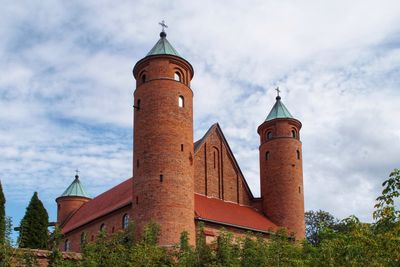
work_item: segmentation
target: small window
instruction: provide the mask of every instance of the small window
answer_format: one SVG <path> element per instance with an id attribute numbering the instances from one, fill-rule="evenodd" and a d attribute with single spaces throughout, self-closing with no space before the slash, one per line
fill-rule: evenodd
<path id="1" fill-rule="evenodd" d="M 139 167 L 139 160 L 137 160 L 137 164 L 136 165 L 138 169 Z"/>
<path id="2" fill-rule="evenodd" d="M 160 175 L 160 182 L 163 182 L 163 175 Z"/>
<path id="3" fill-rule="evenodd" d="M 136 196 L 136 203 L 137 205 L 139 201 L 138 200 L 138 196 Z"/>
<path id="4" fill-rule="evenodd" d="M 174 80 L 180 82 L 181 82 L 181 74 L 179 72 L 175 72 L 174 75 Z"/>
<path id="5" fill-rule="evenodd" d="M 267 134 L 267 138 L 268 140 L 272 139 L 273 133 L 272 135 L 272 131 L 268 131 Z"/>
<path id="6" fill-rule="evenodd" d="M 81 245 L 85 243 L 86 243 L 86 233 L 84 232 L 82 232 L 80 236 L 80 243 Z"/>
<path id="7" fill-rule="evenodd" d="M 67 239 L 66 238 L 64 245 L 64 251 L 70 251 L 70 241 Z"/>
<path id="8" fill-rule="evenodd" d="M 140 110 L 141 101 L 139 98 L 137 101 L 137 106 L 136 104 L 137 110 Z"/>
<path id="9" fill-rule="evenodd" d="M 127 229 L 129 224 L 129 216 L 128 214 L 124 214 L 123 218 L 122 219 L 122 227 L 123 229 Z"/>
<path id="10" fill-rule="evenodd" d="M 298 150 L 296 151 L 297 155 L 297 159 L 301 160 L 300 159 L 300 151 Z"/>
<path id="11" fill-rule="evenodd" d="M 265 154 L 265 158 L 267 161 L 268 159 L 269 161 L 270 153 L 268 150 Z"/>
<path id="12" fill-rule="evenodd" d="M 101 224 L 100 229 L 100 231 L 106 231 L 106 226 L 103 222 L 103 224 Z"/>
<path id="13" fill-rule="evenodd" d="M 179 96 L 178 101 L 178 106 L 180 107 L 184 107 L 184 97 L 183 96 Z"/>
<path id="14" fill-rule="evenodd" d="M 301 187 L 300 186 L 298 187 L 299 193 L 301 193 Z"/>
<path id="15" fill-rule="evenodd" d="M 297 138 L 297 135 L 295 130 L 290 131 L 292 132 L 292 136 L 293 138 Z"/>
<path id="16" fill-rule="evenodd" d="M 181 151 L 184 151 L 184 146 L 185 145 L 181 144 Z"/>
<path id="17" fill-rule="evenodd" d="M 144 73 L 141 77 L 142 84 L 143 83 L 147 82 L 146 81 L 146 76 Z"/>

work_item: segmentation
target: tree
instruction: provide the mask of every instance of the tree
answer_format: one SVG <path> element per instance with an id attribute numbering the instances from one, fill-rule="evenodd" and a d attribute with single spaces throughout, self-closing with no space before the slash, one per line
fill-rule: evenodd
<path id="1" fill-rule="evenodd" d="M 42 203 L 38 197 L 37 191 L 35 192 L 30 201 L 20 225 L 20 234 L 18 239 L 18 243 L 20 248 L 34 248 L 43 249 L 47 248 L 48 238 L 48 214 Z"/>
<path id="2" fill-rule="evenodd" d="M 329 212 L 321 211 L 323 210 L 319 210 L 317 211 L 307 211 L 305 214 L 306 236 L 307 240 L 314 246 L 318 246 L 319 245 L 321 241 L 321 237 L 320 235 L 321 231 L 325 228 L 329 228 L 333 229 L 338 222 L 339 221 L 333 217 Z"/>
<path id="3" fill-rule="evenodd" d="M 2 246 L 5 242 L 6 234 L 6 225 L 5 208 L 5 199 L 2 187 L 1 180 L 0 182 L 0 243 Z"/>

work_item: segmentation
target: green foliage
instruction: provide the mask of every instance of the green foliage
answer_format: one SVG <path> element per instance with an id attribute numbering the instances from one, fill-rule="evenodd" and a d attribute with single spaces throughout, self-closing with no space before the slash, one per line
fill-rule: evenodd
<path id="1" fill-rule="evenodd" d="M 4 267 L 8 267 L 11 266 L 12 255 L 14 250 L 12 247 L 12 241 L 11 237 L 12 225 L 11 218 L 6 216 L 5 221 L 5 229 L 4 240 L 2 244 L 0 244 L 0 266 Z"/>
<path id="2" fill-rule="evenodd" d="M 37 192 L 35 192 L 30 201 L 20 225 L 20 234 L 18 239 L 18 243 L 20 248 L 34 248 L 43 249 L 47 248 L 48 236 L 48 214 L 41 201 L 39 200 Z"/>
<path id="3" fill-rule="evenodd" d="M 324 230 L 322 229 L 329 228 L 334 229 L 335 225 L 337 225 L 338 222 L 330 213 L 320 210 L 316 211 L 307 211 L 305 214 L 306 237 L 306 238 L 313 246 L 318 246 L 321 240 L 320 233 Z"/>
<path id="4" fill-rule="evenodd" d="M 6 202 L 2 187 L 1 180 L 0 183 L 0 245 L 4 244 L 5 243 L 6 227 L 6 221 L 5 208 L 5 204 Z"/>
<path id="5" fill-rule="evenodd" d="M 62 235 L 60 230 L 58 226 L 56 226 L 54 230 L 49 239 L 49 242 L 51 253 L 49 257 L 49 267 L 59 267 L 64 266 L 64 262 L 62 254 L 59 248 L 60 242 Z"/>

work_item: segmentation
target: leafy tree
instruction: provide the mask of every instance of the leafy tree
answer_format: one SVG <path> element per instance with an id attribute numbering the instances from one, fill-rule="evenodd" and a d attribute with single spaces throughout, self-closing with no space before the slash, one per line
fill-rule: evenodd
<path id="1" fill-rule="evenodd" d="M 320 235 L 321 231 L 325 228 L 331 228 L 333 229 L 338 222 L 329 212 L 321 211 L 323 210 L 320 210 L 316 211 L 307 211 L 305 214 L 306 236 L 307 240 L 313 245 L 318 246 L 321 240 L 321 236 Z"/>
<path id="2" fill-rule="evenodd" d="M 199 222 L 198 224 L 196 236 L 196 245 L 195 252 L 196 262 L 195 266 L 211 266 L 214 260 L 214 256 L 212 252 L 212 249 L 206 244 L 206 240 L 204 232 L 204 224 L 203 222 Z"/>
<path id="3" fill-rule="evenodd" d="M 12 225 L 11 218 L 6 216 L 5 221 L 5 236 L 4 241 L 0 246 L 0 266 L 4 267 L 8 267 L 11 266 L 12 254 L 13 254 L 12 241 L 11 237 Z"/>
<path id="4" fill-rule="evenodd" d="M 30 201 L 20 225 L 20 234 L 18 239 L 19 247 L 22 248 L 35 248 L 42 249 L 47 248 L 48 238 L 48 214 L 42 203 L 38 197 L 37 191 L 35 192 Z"/>
<path id="5" fill-rule="evenodd" d="M 6 225 L 5 206 L 5 198 L 2 187 L 1 180 L 0 183 L 0 244 L 4 244 L 5 243 Z"/>

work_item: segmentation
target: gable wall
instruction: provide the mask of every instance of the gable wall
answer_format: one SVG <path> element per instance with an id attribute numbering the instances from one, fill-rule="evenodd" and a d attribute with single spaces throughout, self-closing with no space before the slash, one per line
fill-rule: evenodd
<path id="1" fill-rule="evenodd" d="M 239 170 L 234 166 L 234 162 L 229 153 L 229 149 L 225 145 L 221 137 L 215 127 L 200 147 L 195 153 L 195 159 L 194 166 L 195 172 L 194 176 L 195 180 L 195 193 L 197 193 L 241 204 L 250 205 L 250 196 L 245 186 L 243 178 L 241 175 Z"/>

